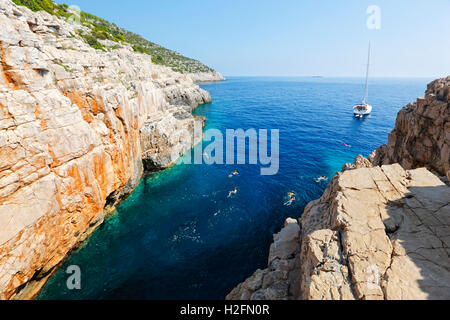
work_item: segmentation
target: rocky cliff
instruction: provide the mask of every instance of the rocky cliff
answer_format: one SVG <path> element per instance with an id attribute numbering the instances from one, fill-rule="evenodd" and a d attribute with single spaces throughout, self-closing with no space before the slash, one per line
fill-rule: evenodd
<path id="1" fill-rule="evenodd" d="M 370 161 L 360 156 L 351 164 L 347 164 L 332 180 L 321 198 L 308 204 L 300 220 L 288 219 L 284 228 L 275 236 L 270 251 L 268 269 L 256 271 L 254 275 L 239 285 L 226 298 L 230 300 L 299 299 L 312 300 L 397 299 L 450 299 L 450 265 L 449 261 L 450 233 L 450 191 L 447 178 L 438 176 L 448 174 L 449 169 L 450 115 L 449 90 L 450 78 L 435 81 L 429 85 L 425 98 L 407 106 L 399 112 L 396 127 L 389 137 L 389 145 L 381 147 L 371 155 Z"/>
<path id="2" fill-rule="evenodd" d="M 162 168 L 171 164 L 183 153 L 201 140 L 201 133 L 194 134 L 194 127 L 202 127 L 203 119 L 196 118 L 190 113 L 198 104 L 210 102 L 209 94 L 195 85 L 190 77 L 152 63 L 150 56 L 134 52 L 130 46 L 108 48 L 106 40 L 101 50 L 96 50 L 79 36 L 79 24 L 64 21 L 44 11 L 33 12 L 8 0 L 0 0 L 0 299 L 28 298 L 34 295 L 59 263 L 102 222 L 105 216 L 114 205 L 137 186 L 143 172 L 144 163 L 152 169 Z"/>
<path id="3" fill-rule="evenodd" d="M 399 112 L 395 128 L 389 136 L 389 142 L 376 150 L 369 158 L 374 165 L 397 163 L 401 164 L 405 169 L 409 169 L 421 167 L 425 167 L 437 174 L 442 175 L 450 174 L 450 77 L 443 79 L 439 79 L 429 84 L 426 93 L 425 98 L 420 98 L 414 103 L 407 105 Z"/>

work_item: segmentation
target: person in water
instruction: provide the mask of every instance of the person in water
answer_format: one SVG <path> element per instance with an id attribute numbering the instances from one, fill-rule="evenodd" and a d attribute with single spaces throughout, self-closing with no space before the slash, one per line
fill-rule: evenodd
<path id="1" fill-rule="evenodd" d="M 236 195 L 238 191 L 237 186 L 234 190 L 229 192 L 228 198 L 232 198 L 231 197 Z"/>
<path id="2" fill-rule="evenodd" d="M 321 181 L 326 181 L 329 179 L 325 176 L 323 176 L 316 179 L 317 184 L 318 183 L 323 182 Z"/>
<path id="3" fill-rule="evenodd" d="M 344 143 L 344 147 L 345 146 L 349 148 L 351 148 L 351 145 L 350 145 L 346 143 Z"/>
<path id="4" fill-rule="evenodd" d="M 292 197 L 283 205 L 287 206 L 291 206 L 294 201 L 296 200 L 295 196 Z"/>
<path id="5" fill-rule="evenodd" d="M 289 200 L 283 204 L 286 206 L 288 206 L 292 205 L 292 203 L 296 200 L 295 195 L 297 194 L 293 191 L 290 191 L 288 194 L 288 196 Z"/>
<path id="6" fill-rule="evenodd" d="M 231 174 L 230 173 L 229 178 L 233 178 L 231 177 L 235 176 L 239 175 L 239 172 L 236 170 Z"/>

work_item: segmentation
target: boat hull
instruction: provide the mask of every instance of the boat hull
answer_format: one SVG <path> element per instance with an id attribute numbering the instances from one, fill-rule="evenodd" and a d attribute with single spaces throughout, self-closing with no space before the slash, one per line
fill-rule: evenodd
<path id="1" fill-rule="evenodd" d="M 355 117 L 363 117 L 371 114 L 373 107 L 370 105 L 358 105 L 353 108 L 353 109 Z"/>

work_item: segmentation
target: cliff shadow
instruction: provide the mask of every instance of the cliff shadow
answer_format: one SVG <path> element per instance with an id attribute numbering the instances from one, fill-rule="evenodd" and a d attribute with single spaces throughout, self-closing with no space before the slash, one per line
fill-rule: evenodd
<path id="1" fill-rule="evenodd" d="M 392 242 L 393 249 L 391 264 L 381 280 L 381 286 L 384 292 L 385 299 L 393 300 L 413 300 L 420 299 L 437 300 L 450 299 L 450 261 L 449 257 L 450 231 L 450 187 L 446 184 L 429 187 L 420 187 L 414 186 L 408 187 L 408 191 L 402 199 L 388 202 L 386 206 L 388 218 L 383 221 L 385 225 L 387 234 Z"/>

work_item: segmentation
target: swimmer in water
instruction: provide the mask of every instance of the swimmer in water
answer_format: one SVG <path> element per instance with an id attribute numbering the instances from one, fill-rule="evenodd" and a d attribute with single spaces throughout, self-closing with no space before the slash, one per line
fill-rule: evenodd
<path id="1" fill-rule="evenodd" d="M 321 176 L 323 177 L 320 177 L 314 180 L 317 182 L 318 183 L 319 183 L 323 181 L 327 181 L 329 179 L 325 176 Z"/>
<path id="2" fill-rule="evenodd" d="M 349 148 L 353 147 L 352 146 L 347 144 L 348 143 L 344 143 L 344 147 L 345 146 Z"/>
<path id="3" fill-rule="evenodd" d="M 291 197 L 290 200 L 285 203 L 284 206 L 291 206 L 292 204 L 296 199 L 295 197 Z"/>
<path id="4" fill-rule="evenodd" d="M 290 191 L 288 194 L 288 196 L 289 200 L 283 204 L 286 206 L 288 206 L 292 205 L 292 203 L 296 200 L 295 195 L 297 194 L 293 191 Z"/>
<path id="5" fill-rule="evenodd" d="M 227 177 L 232 178 L 234 176 L 240 175 L 238 174 L 240 173 L 236 170 Z"/>
<path id="6" fill-rule="evenodd" d="M 229 192 L 228 198 L 232 198 L 231 197 L 236 195 L 238 191 L 237 186 L 234 190 Z"/>

